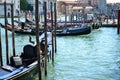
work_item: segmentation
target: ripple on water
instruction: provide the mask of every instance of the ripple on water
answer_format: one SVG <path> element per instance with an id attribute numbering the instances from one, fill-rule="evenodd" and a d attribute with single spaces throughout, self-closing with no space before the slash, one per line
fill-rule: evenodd
<path id="1" fill-rule="evenodd" d="M 120 60 L 115 58 L 120 58 L 120 57 L 117 56 L 120 56 L 119 51 L 120 53 L 119 42 L 120 38 L 115 32 L 116 29 L 108 28 L 102 28 L 97 31 L 94 31 L 94 32 L 90 34 L 85 36 L 67 37 L 59 37 L 57 38 L 58 44 L 58 51 L 56 57 L 56 63 L 55 65 L 56 73 L 59 74 L 57 78 L 54 79 L 57 80 L 118 80 L 120 79 L 119 75 L 120 73 L 119 64 L 118 61 Z"/>
<path id="2" fill-rule="evenodd" d="M 101 28 L 91 32 L 89 35 L 71 36 L 61 37 L 57 37 L 57 52 L 55 55 L 55 60 L 54 67 L 50 64 L 52 63 L 48 63 L 48 75 L 45 79 L 45 77 L 43 77 L 43 80 L 120 80 L 120 40 L 120 36 L 116 34 L 118 33 L 117 32 L 116 28 Z M 23 46 L 27 43 L 29 43 L 28 40 L 29 36 L 24 35 L 24 36 L 19 35 L 15 35 L 16 41 L 16 47 L 17 53 L 23 52 L 22 51 Z M 3 51 L 5 51 L 5 41 L 4 32 L 2 28 L 2 39 L 3 43 L 2 43 L 4 48 Z M 10 41 L 11 42 L 12 42 L 11 39 L 11 33 L 9 33 L 9 37 Z M 10 51 L 12 51 L 12 48 L 10 48 Z M 35 80 L 38 80 L 37 76 Z M 5 57 L 4 54 L 3 56 Z M 10 43 L 10 45 L 12 44 Z"/>

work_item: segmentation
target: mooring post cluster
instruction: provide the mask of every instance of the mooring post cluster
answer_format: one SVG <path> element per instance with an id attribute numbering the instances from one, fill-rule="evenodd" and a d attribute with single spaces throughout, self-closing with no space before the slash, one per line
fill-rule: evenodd
<path id="1" fill-rule="evenodd" d="M 56 44 L 57 46 L 56 41 L 56 23 L 57 19 L 56 21 L 57 17 L 56 14 L 57 16 L 56 9 L 56 4 L 55 2 L 53 6 L 53 4 L 51 1 L 50 6 L 51 12 L 50 10 L 51 14 L 51 21 L 50 19 L 51 23 L 51 25 L 52 31 L 51 29 L 52 37 L 52 51 L 51 49 L 52 53 L 53 54 L 49 54 L 52 56 L 52 64 L 54 64 L 54 52 L 56 52 L 57 51 Z M 44 2 L 43 5 L 44 19 L 44 26 L 45 40 L 45 55 L 44 66 L 44 70 L 45 76 L 47 76 L 47 72 L 48 68 L 47 70 L 48 55 L 48 45 L 47 41 L 48 43 L 47 39 L 48 35 L 47 37 L 48 27 L 47 22 L 48 24 L 47 17 L 47 2 Z M 39 10 L 38 6 L 39 8 L 38 1 L 39 0 L 36 0 L 36 8 L 35 6 L 36 9 L 35 14 L 36 12 L 35 17 L 37 34 L 36 32 L 36 40 L 37 44 L 39 44 L 39 20 L 40 22 L 39 17 Z M 39 58 L 38 61 L 39 75 L 39 80 L 42 80 L 42 66 L 40 60 L 41 62 L 41 59 L 40 54 L 41 54 L 39 50 L 40 50 L 40 46 L 38 45 L 37 50 L 38 48 L 38 52 L 37 52 L 39 57 L 37 58 Z M 53 10 L 54 10 L 54 14 L 53 15 Z M 54 9 L 53 8 L 54 5 Z"/>

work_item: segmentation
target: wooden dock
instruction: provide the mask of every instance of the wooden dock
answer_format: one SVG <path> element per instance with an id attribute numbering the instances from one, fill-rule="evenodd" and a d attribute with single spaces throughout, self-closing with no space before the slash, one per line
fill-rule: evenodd
<path id="1" fill-rule="evenodd" d="M 117 24 L 102 24 L 101 28 L 102 27 L 117 27 Z"/>

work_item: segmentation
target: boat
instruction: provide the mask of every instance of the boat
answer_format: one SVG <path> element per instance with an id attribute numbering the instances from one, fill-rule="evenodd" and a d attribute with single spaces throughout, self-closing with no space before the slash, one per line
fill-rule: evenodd
<path id="1" fill-rule="evenodd" d="M 35 25 L 35 21 L 34 20 L 27 19 L 26 18 L 25 23 L 32 25 Z"/>
<path id="2" fill-rule="evenodd" d="M 25 34 L 29 35 L 27 34 L 31 35 L 35 35 L 36 33 L 36 32 L 35 28 L 28 27 L 23 29 L 22 28 L 18 26 L 14 26 L 14 32 L 17 34 Z M 7 24 L 7 29 L 10 31 L 12 31 L 12 25 L 11 24 Z M 40 29 L 39 34 L 40 36 L 44 31 L 44 29 Z M 0 22 L 0 26 L 3 28 L 5 28 L 5 25 L 1 23 Z"/>
<path id="3" fill-rule="evenodd" d="M 99 29 L 102 25 L 100 22 L 98 23 L 92 23 L 91 25 L 93 30 L 94 29 Z"/>
<path id="4" fill-rule="evenodd" d="M 84 25 L 82 26 L 76 26 L 65 29 L 60 29 L 56 31 L 56 35 L 59 36 L 66 36 L 79 35 L 83 35 L 91 33 L 91 27 L 88 25 Z"/>
<path id="5" fill-rule="evenodd" d="M 24 80 L 19 78 L 26 76 L 24 75 L 28 75 L 30 76 L 29 77 L 33 76 L 28 73 L 35 70 L 40 73 L 38 74 L 41 75 L 42 75 L 41 70 L 41 66 L 42 68 L 41 64 L 43 64 L 40 62 L 44 61 L 45 66 L 45 70 L 47 66 L 46 66 L 49 54 L 49 52 L 50 52 L 52 48 L 51 49 L 51 44 L 52 46 L 54 45 L 50 43 L 53 41 L 51 37 L 52 37 L 52 36 L 51 32 L 47 32 L 47 29 L 45 25 L 45 33 L 41 34 L 39 38 L 39 25 L 37 25 L 39 20 L 39 19 L 40 18 L 36 17 L 36 27 L 35 25 L 36 32 L 35 30 L 36 36 L 36 43 L 37 41 L 36 45 L 28 44 L 23 47 L 23 51 L 20 55 L 16 55 L 13 49 L 13 55 L 9 57 L 9 53 L 7 48 L 6 49 L 6 62 L 7 63 L 3 64 L 4 62 L 2 58 L 3 57 L 2 54 L 2 47 L 1 42 L 2 44 L 1 37 L 2 39 L 1 34 L 1 29 L 0 32 L 0 80 Z M 7 23 L 7 18 L 5 14 L 5 25 L 1 24 L 1 27 L 5 28 L 6 47 L 8 47 L 8 42 L 7 38 L 8 38 L 7 30 L 12 31 L 12 43 L 14 46 L 14 41 L 15 37 L 14 36 L 14 32 L 18 31 L 16 30 L 21 30 L 18 26 L 14 26 L 14 27 Z M 41 44 L 44 44 L 45 49 L 44 50 L 46 51 L 42 52 L 41 53 L 40 46 L 42 49 Z M 13 13 L 12 16 L 12 25 L 14 25 L 13 22 Z M 38 0 L 36 0 L 36 5 L 38 5 Z M 38 11 L 38 6 L 36 6 L 36 11 Z M 5 13 L 6 11 L 6 6 L 5 8 Z M 38 15 L 38 13 L 36 13 L 37 17 Z M 28 79 L 23 79 L 26 80 L 30 80 Z M 21 27 L 23 27 L 22 25 Z M 40 78 L 42 78 L 41 76 Z M 12 9 L 12 6 L 11 7 Z M 13 48 L 14 50 L 14 47 Z"/>
<path id="6" fill-rule="evenodd" d="M 23 47 L 23 52 L 19 55 L 14 56 L 10 57 L 10 64 L 8 65 L 4 65 L 0 67 L 0 80 L 18 80 L 23 77 L 23 76 L 29 74 L 29 75 L 29 77 L 32 76 L 36 75 L 34 74 L 38 72 L 38 60 L 36 50 L 36 46 L 35 46 L 28 44 Z M 51 38 L 48 37 L 51 37 L 51 33 L 49 32 L 46 34 L 48 35 L 47 40 L 48 38 L 48 49 L 49 47 L 48 51 L 50 51 L 51 42 Z M 40 37 L 40 41 L 44 38 L 44 34 L 43 33 Z M 41 56 L 42 61 L 44 58 L 44 56 Z M 28 73 L 33 72 L 33 74 L 30 74 Z"/>

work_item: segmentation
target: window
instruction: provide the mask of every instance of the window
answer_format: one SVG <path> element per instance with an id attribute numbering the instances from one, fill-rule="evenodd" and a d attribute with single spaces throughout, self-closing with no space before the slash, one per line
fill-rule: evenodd
<path id="1" fill-rule="evenodd" d="M 8 12 L 10 9 L 11 8 L 8 8 Z"/>

